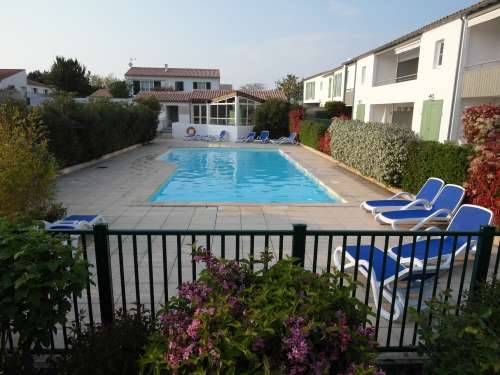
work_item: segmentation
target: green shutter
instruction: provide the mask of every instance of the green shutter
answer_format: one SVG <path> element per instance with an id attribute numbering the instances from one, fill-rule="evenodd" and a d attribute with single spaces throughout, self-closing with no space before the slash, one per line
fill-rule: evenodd
<path id="1" fill-rule="evenodd" d="M 356 108 L 356 120 L 364 121 L 365 115 L 365 104 L 358 104 Z"/>
<path id="2" fill-rule="evenodd" d="M 421 124 L 420 136 L 425 140 L 437 141 L 439 138 L 440 127 L 442 114 L 443 100 L 428 100 L 423 102 L 423 107 L 422 111 Z"/>

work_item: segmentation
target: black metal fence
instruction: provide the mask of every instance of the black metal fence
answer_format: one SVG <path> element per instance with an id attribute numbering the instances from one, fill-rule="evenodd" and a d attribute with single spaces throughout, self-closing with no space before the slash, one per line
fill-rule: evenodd
<path id="1" fill-rule="evenodd" d="M 273 254 L 275 262 L 286 256 L 296 256 L 305 268 L 315 272 L 333 272 L 336 268 L 358 283 L 352 295 L 371 307 L 374 314 L 370 319 L 382 351 L 414 351 L 418 338 L 418 324 L 413 320 L 410 307 L 422 312 L 426 306 L 425 302 L 446 290 L 452 290 L 447 299 L 458 307 L 467 292 L 486 279 L 497 279 L 499 274 L 500 249 L 494 238 L 500 235 L 492 226 L 483 226 L 479 232 L 380 231 L 310 230 L 303 224 L 294 225 L 293 230 L 109 230 L 106 224 L 95 225 L 93 231 L 65 232 L 71 236 L 78 235 L 84 257 L 92 266 L 92 273 L 82 297 L 74 296 L 71 320 L 77 325 L 86 324 L 93 326 L 98 322 L 111 323 L 116 309 L 130 309 L 142 304 L 153 314 L 175 293 L 182 282 L 196 279 L 203 266 L 195 262 L 192 252 L 193 244 L 205 247 L 221 258 L 238 260 L 258 255 L 265 250 Z M 51 344 L 50 350 L 66 349 L 68 345 L 68 327 L 60 327 Z M 16 340 L 10 340 L 10 345 L 14 345 Z"/>

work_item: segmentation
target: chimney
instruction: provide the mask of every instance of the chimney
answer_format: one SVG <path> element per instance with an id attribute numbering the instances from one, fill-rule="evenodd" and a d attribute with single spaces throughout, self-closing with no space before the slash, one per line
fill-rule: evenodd
<path id="1" fill-rule="evenodd" d="M 164 69 L 166 73 L 168 70 L 168 64 L 164 64 Z"/>

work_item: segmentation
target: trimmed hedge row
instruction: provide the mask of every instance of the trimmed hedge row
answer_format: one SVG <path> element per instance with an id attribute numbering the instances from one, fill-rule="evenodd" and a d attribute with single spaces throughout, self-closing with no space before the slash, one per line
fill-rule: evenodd
<path id="1" fill-rule="evenodd" d="M 300 142 L 308 146 L 319 150 L 319 143 L 320 139 L 324 134 L 328 128 L 330 123 L 329 119 L 326 121 L 308 120 L 303 120 L 300 124 Z"/>
<path id="2" fill-rule="evenodd" d="M 154 139 L 158 123 L 158 112 L 151 109 L 151 106 L 140 104 L 130 105 L 112 102 L 105 99 L 94 100 L 88 103 L 78 103 L 68 96 L 60 96 L 45 102 L 40 108 L 42 119 L 48 130 L 49 148 L 58 161 L 60 168 L 92 160 L 108 153 L 116 151 L 138 143 L 147 143 Z"/>
<path id="3" fill-rule="evenodd" d="M 366 123 L 354 120 L 334 120 L 330 126 L 331 140 L 331 153 L 333 158 L 357 170 L 364 175 L 375 179 L 385 184 L 396 186 L 400 186 L 403 172 L 405 167 L 408 154 L 408 146 L 417 140 L 415 134 L 410 130 L 397 125 L 376 123 Z"/>
<path id="4" fill-rule="evenodd" d="M 473 154 L 473 150 L 471 146 L 463 146 L 447 143 L 441 143 L 430 141 L 418 141 L 409 145 L 408 150 L 408 154 L 402 177 L 401 184 L 402 189 L 416 194 L 427 178 L 431 176 L 441 178 L 447 183 L 452 183 L 462 186 L 466 180 L 469 163 L 469 158 Z"/>

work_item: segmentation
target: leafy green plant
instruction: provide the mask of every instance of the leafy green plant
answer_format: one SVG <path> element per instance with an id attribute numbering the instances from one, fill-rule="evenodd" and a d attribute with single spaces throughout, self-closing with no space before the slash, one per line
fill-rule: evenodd
<path id="1" fill-rule="evenodd" d="M 301 143 L 313 148 L 319 150 L 320 142 L 321 137 L 324 135 L 328 128 L 330 123 L 329 121 L 323 121 L 323 122 L 311 120 L 303 120 L 300 124 L 300 139 Z"/>
<path id="2" fill-rule="evenodd" d="M 345 103 L 341 101 L 329 101 L 324 104 L 325 111 L 326 110 L 327 111 L 330 117 L 330 118 L 337 117 L 345 116 L 347 113 L 347 109 Z"/>
<path id="3" fill-rule="evenodd" d="M 30 373 L 32 364 L 31 349 L 37 350 L 50 344 L 51 336 L 56 330 L 56 325 L 66 323 L 66 314 L 71 310 L 71 298 L 73 294 L 79 296 L 86 285 L 88 274 L 88 265 L 81 257 L 79 253 L 72 255 L 72 246 L 64 245 L 61 238 L 55 237 L 41 230 L 32 224 L 28 225 L 14 224 L 4 219 L 0 219 L 0 306 L 1 348 L 0 369 L 5 360 L 6 340 L 9 328 L 19 336 L 17 351 L 22 360 L 22 366 L 17 369 L 19 374 Z"/>
<path id="4" fill-rule="evenodd" d="M 158 329 L 158 323 L 150 314 L 142 308 L 127 312 L 117 311 L 112 325 L 99 325 L 93 328 L 89 327 L 82 331 L 74 330 L 74 336 L 69 338 L 69 345 L 70 349 L 54 361 L 54 368 L 59 375 L 84 375 L 88 374 L 101 375 L 138 375 L 138 360 L 143 354 L 149 336 Z"/>
<path id="5" fill-rule="evenodd" d="M 394 186 L 400 186 L 402 177 L 408 156 L 408 146 L 417 139 L 414 133 L 410 130 L 397 125 L 377 123 L 366 123 L 361 121 L 351 120 L 347 121 L 338 119 L 334 119 L 330 127 L 331 139 L 331 153 L 333 158 L 357 170 L 362 174 L 375 179 L 383 183 Z"/>
<path id="6" fill-rule="evenodd" d="M 288 115 L 290 108 L 290 103 L 276 99 L 271 99 L 257 106 L 254 116 L 254 121 L 255 125 L 253 129 L 258 135 L 263 130 L 269 130 L 272 138 L 278 138 L 282 136 L 289 136 L 288 119 Z"/>
<path id="7" fill-rule="evenodd" d="M 49 149 L 55 156 L 61 166 L 69 166 L 98 158 L 105 154 L 119 150 L 138 143 L 147 143 L 154 139 L 158 123 L 158 112 L 152 110 L 150 105 L 143 104 L 133 105 L 114 103 L 109 100 L 101 98 L 93 100 L 88 103 L 76 103 L 70 95 L 58 95 L 52 99 L 45 101 L 41 107 L 41 116 L 48 129 Z"/>
<path id="8" fill-rule="evenodd" d="M 126 98 L 130 97 L 130 90 L 131 88 L 129 84 L 125 81 L 121 81 L 117 81 L 111 82 L 108 87 L 111 94 L 114 98 Z"/>
<path id="9" fill-rule="evenodd" d="M 140 97 L 136 99 L 135 100 L 136 103 L 147 107 L 151 110 L 155 112 L 160 112 L 161 108 L 161 105 L 157 98 L 153 96 L 143 96 L 145 97 Z"/>
<path id="10" fill-rule="evenodd" d="M 281 260 L 267 270 L 252 272 L 249 262 L 238 263 L 215 258 L 208 252 L 200 250 L 195 259 L 204 262 L 206 267 L 197 281 L 180 285 L 178 296 L 170 300 L 161 315 L 162 333 L 154 335 L 141 361 L 142 374 L 262 373 L 287 374 L 331 373 L 376 374 L 374 363 L 376 348 L 372 328 L 364 328 L 369 308 L 351 296 L 352 286 L 340 286 L 340 275 L 325 274 L 319 275 L 305 270 L 292 259 Z M 268 253 L 260 260 L 266 264 L 269 260 Z"/>
<path id="11" fill-rule="evenodd" d="M 430 141 L 420 141 L 411 143 L 408 147 L 408 156 L 403 170 L 401 184 L 402 189 L 409 192 L 416 193 L 429 177 L 437 177 L 442 179 L 447 183 L 452 183 L 462 186 L 467 178 L 467 171 L 469 164 L 469 160 L 472 154 L 472 148 L 469 146 L 464 146 L 448 143 L 442 143 Z"/>
<path id="12" fill-rule="evenodd" d="M 42 123 L 40 114 L 37 109 L 30 110 L 18 102 L 8 101 L 4 104 L 0 104 L 0 216 L 24 219 L 44 218 L 47 209 L 53 201 L 57 169 L 56 161 L 49 151 L 46 130 Z"/>
<path id="13" fill-rule="evenodd" d="M 476 291 L 468 296 L 467 300 L 461 305 L 457 315 L 456 305 L 449 302 L 449 295 L 445 294 L 429 303 L 430 309 L 419 316 L 420 351 L 428 356 L 430 360 L 425 370 L 425 374 L 500 374 L 500 283 L 494 282 L 482 286 Z"/>

